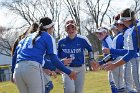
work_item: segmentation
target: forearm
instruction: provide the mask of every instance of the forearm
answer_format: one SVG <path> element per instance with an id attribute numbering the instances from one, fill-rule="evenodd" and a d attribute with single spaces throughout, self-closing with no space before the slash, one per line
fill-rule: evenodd
<path id="1" fill-rule="evenodd" d="M 111 54 L 106 55 L 101 61 L 98 61 L 98 62 L 100 66 L 108 62 L 109 61 L 111 61 L 113 59 Z"/>
<path id="2" fill-rule="evenodd" d="M 52 63 L 50 60 L 45 60 L 45 63 L 43 67 L 44 69 L 48 69 L 54 71 L 56 70 L 56 68 Z"/>
<path id="3" fill-rule="evenodd" d="M 14 73 L 14 71 L 16 63 L 16 59 L 17 55 L 15 53 L 12 58 L 12 65 L 11 72 Z"/>
<path id="4" fill-rule="evenodd" d="M 90 62 L 95 61 L 93 52 L 91 51 L 92 52 L 88 52 L 89 56 L 89 60 Z"/>
<path id="5" fill-rule="evenodd" d="M 71 70 L 70 70 L 64 66 L 64 64 L 60 61 L 56 55 L 52 54 L 53 55 L 49 55 L 51 60 L 52 64 L 60 70 L 69 75 L 71 72 Z"/>
<path id="6" fill-rule="evenodd" d="M 121 60 L 117 61 L 115 64 L 114 62 L 115 67 L 118 67 L 126 63 L 124 60 Z"/>
<path id="7" fill-rule="evenodd" d="M 127 54 L 123 56 L 122 60 L 123 59 L 126 63 L 127 62 L 133 58 L 137 52 L 138 51 L 133 50 L 129 50 Z"/>

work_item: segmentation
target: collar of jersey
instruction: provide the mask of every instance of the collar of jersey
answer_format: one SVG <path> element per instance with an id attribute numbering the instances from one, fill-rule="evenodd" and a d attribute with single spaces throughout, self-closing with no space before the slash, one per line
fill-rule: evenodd
<path id="1" fill-rule="evenodd" d="M 76 40 L 74 39 L 78 36 L 77 35 L 72 39 L 70 39 L 67 35 L 67 38 L 66 39 L 71 41 L 74 40 Z"/>

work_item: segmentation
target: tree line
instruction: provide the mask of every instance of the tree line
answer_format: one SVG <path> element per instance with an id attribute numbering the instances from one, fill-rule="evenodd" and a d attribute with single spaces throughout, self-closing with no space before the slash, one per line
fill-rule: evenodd
<path id="1" fill-rule="evenodd" d="M 13 44 L 13 43 L 18 36 L 19 34 L 19 32 L 24 32 L 26 28 L 32 24 L 34 22 L 38 22 L 38 21 L 41 17 L 48 16 L 53 20 L 56 22 L 56 26 L 54 35 L 55 35 L 57 40 L 66 35 L 65 31 L 64 30 L 64 24 L 66 20 L 66 19 L 71 18 L 75 20 L 78 28 L 79 34 L 85 35 L 88 37 L 92 44 L 94 48 L 94 52 L 99 51 L 99 54 L 101 54 L 101 44 L 94 33 L 97 28 L 101 26 L 110 26 L 113 16 L 119 12 L 119 9 L 117 9 L 113 8 L 111 2 L 114 0 L 4 0 L 0 2 L 1 7 L 3 7 L 9 10 L 9 15 L 11 12 L 19 16 L 22 19 L 23 23 L 14 28 L 12 27 L 0 27 L 0 54 L 8 56 L 10 56 L 10 50 Z M 130 6 L 134 9 L 138 16 L 139 16 L 140 12 L 140 1 L 138 0 L 134 0 L 132 5 Z M 20 19 L 16 19 L 16 21 L 20 21 Z"/>

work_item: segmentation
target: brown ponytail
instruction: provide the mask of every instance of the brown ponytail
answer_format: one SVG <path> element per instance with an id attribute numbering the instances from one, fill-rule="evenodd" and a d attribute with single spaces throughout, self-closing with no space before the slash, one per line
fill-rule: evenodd
<path id="1" fill-rule="evenodd" d="M 38 28 L 38 24 L 37 23 L 33 23 L 29 28 L 28 26 L 28 29 L 22 34 L 18 37 L 14 43 L 14 44 L 11 50 L 11 54 L 13 57 L 13 55 L 18 44 L 20 40 L 24 38 L 30 33 L 36 32 Z"/>
<path id="2" fill-rule="evenodd" d="M 25 32 L 18 37 L 14 43 L 12 48 L 11 51 L 11 56 L 15 55 L 14 54 L 14 50 L 15 52 L 16 47 L 18 44 L 20 40 L 24 38 L 29 29 L 29 27 Z"/>

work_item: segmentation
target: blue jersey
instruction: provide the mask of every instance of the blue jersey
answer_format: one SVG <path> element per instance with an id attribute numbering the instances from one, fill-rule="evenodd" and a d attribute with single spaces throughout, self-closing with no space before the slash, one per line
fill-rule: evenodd
<path id="1" fill-rule="evenodd" d="M 115 49 L 123 49 L 124 44 L 123 40 L 124 41 L 123 33 L 121 33 L 119 32 L 113 39 L 113 43 L 112 48 Z M 113 54 L 113 58 L 115 59 L 121 55 L 118 55 L 117 52 L 114 56 Z"/>
<path id="2" fill-rule="evenodd" d="M 87 52 L 91 52 L 92 50 L 92 46 L 88 39 L 84 36 L 82 36 L 78 34 L 77 34 L 74 39 L 71 39 L 68 37 L 65 38 L 60 40 L 58 44 L 58 57 L 62 59 L 68 57 L 66 58 L 71 58 L 73 59 L 71 64 L 69 65 L 72 67 L 75 65 L 80 65 L 84 64 L 84 59 L 85 61 L 84 56 L 85 58 L 84 51 L 86 49 L 89 51 Z"/>
<path id="3" fill-rule="evenodd" d="M 113 40 L 112 42 L 112 37 L 108 35 L 102 40 L 102 48 L 112 48 Z"/>
<path id="4" fill-rule="evenodd" d="M 102 41 L 102 49 L 107 48 L 112 48 L 113 41 L 111 36 L 107 35 Z M 107 56 L 107 54 L 103 55 L 106 56 Z"/>
<path id="5" fill-rule="evenodd" d="M 113 39 L 113 43 L 112 48 L 115 49 L 123 49 L 124 43 L 123 45 L 124 38 L 123 37 L 123 33 L 121 33 L 119 32 Z"/>
<path id="6" fill-rule="evenodd" d="M 42 65 L 46 64 L 45 63 L 44 56 L 47 55 L 49 56 L 51 61 L 53 64 L 54 65 L 59 69 L 68 74 L 70 74 L 71 71 L 64 66 L 58 59 L 56 55 L 57 53 L 55 41 L 55 39 L 50 35 L 46 32 L 42 32 L 41 35 L 36 38 L 35 43 L 36 44 L 32 45 L 32 41 L 35 37 L 37 33 L 35 33 L 31 34 L 19 42 L 19 43 L 16 49 L 15 53 L 13 57 L 13 59 L 17 59 L 16 60 L 17 63 L 21 61 L 35 61 L 41 64 Z M 16 58 L 14 58 L 15 56 Z"/>
<path id="7" fill-rule="evenodd" d="M 111 49 L 110 52 L 113 53 L 118 53 L 122 55 L 124 55 L 122 59 L 126 62 L 127 62 L 131 59 L 138 56 L 137 53 L 139 49 L 138 46 L 138 42 L 136 34 L 135 26 L 134 25 L 130 25 L 128 29 L 125 31 L 124 36 L 124 50 L 117 50 Z M 137 23 L 137 27 L 139 31 L 139 32 L 138 32 L 140 36 L 140 23 L 140 22 Z"/>

